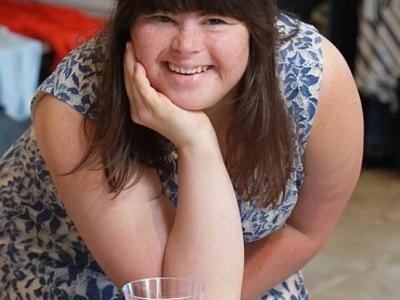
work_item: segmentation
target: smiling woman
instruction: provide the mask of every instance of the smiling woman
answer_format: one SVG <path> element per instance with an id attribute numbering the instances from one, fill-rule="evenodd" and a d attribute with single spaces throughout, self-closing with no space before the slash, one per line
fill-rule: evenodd
<path id="1" fill-rule="evenodd" d="M 208 109 L 221 102 L 232 103 L 237 92 L 237 87 L 247 65 L 249 53 L 249 33 L 244 23 L 230 17 L 219 17 L 190 12 L 191 13 L 168 14 L 156 13 L 139 17 L 133 25 L 131 31 L 131 36 L 137 61 L 142 64 L 146 71 L 146 75 L 155 89 L 169 97 L 173 103 L 185 109 L 194 110 L 203 110 Z"/>
<path id="2" fill-rule="evenodd" d="M 66 57 L 51 76 L 40 86 L 32 104 L 33 127 L 14 144 L 0 161 L 0 276 L 1 280 L 0 299 L 121 299 L 119 289 L 124 283 L 142 278 L 159 276 L 192 278 L 205 286 L 205 299 L 309 299 L 300 269 L 321 248 L 339 217 L 356 183 L 361 162 L 362 130 L 361 112 L 357 93 L 349 71 L 340 55 L 314 28 L 278 12 L 272 0 L 116 0 L 114 12 L 105 30 L 96 38 L 81 45 Z"/>

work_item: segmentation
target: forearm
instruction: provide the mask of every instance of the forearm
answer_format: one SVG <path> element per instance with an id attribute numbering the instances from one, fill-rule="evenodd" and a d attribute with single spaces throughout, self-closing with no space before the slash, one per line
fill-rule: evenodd
<path id="1" fill-rule="evenodd" d="M 179 178 L 179 198 L 177 211 L 174 224 L 168 240 L 165 256 L 164 275 L 182 276 L 195 278 L 205 285 L 206 291 L 206 299 L 239 299 L 243 273 L 244 251 L 239 211 L 234 191 L 219 150 L 217 145 L 206 146 L 179 152 L 178 170 Z"/>
<path id="2" fill-rule="evenodd" d="M 280 283 L 303 267 L 318 251 L 322 247 L 322 243 L 320 239 L 310 237 L 290 226 L 286 226 L 281 229 L 273 233 L 267 238 L 254 242 L 250 243 L 245 246 L 245 266 L 241 300 L 253 300 L 258 299 L 271 288 Z"/>

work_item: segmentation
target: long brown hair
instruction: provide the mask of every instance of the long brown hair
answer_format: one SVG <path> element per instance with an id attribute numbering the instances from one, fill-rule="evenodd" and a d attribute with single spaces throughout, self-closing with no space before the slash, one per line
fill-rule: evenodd
<path id="1" fill-rule="evenodd" d="M 98 38 L 98 42 L 105 43 L 106 54 L 105 61 L 101 68 L 102 79 L 99 89 L 98 97 L 89 110 L 89 114 L 94 116 L 95 131 L 90 140 L 88 152 L 78 167 L 100 157 L 111 192 L 119 193 L 130 183 L 137 181 L 144 165 L 166 170 L 170 165 L 171 144 L 156 132 L 134 123 L 131 119 L 129 104 L 124 85 L 123 72 L 123 57 L 126 42 L 130 39 L 130 28 L 137 17 L 144 13 L 159 11 L 179 12 L 186 11 L 196 11 L 231 16 L 245 23 L 250 33 L 250 53 L 248 65 L 241 81 L 237 98 L 232 104 L 233 117 L 227 135 L 228 150 L 225 158 L 227 167 L 236 189 L 248 200 L 259 197 L 262 206 L 278 202 L 292 170 L 293 158 L 293 147 L 292 124 L 282 97 L 276 72 L 275 57 L 280 38 L 275 25 L 278 12 L 274 1 L 267 0 L 116 0 L 113 15 L 104 31 Z"/>

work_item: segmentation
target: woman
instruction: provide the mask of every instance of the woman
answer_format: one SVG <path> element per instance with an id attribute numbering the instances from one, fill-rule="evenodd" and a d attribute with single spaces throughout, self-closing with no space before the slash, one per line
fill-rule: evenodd
<path id="1" fill-rule="evenodd" d="M 1 163 L 1 246 L 2 298 L 10 299 L 27 298 L 118 299 L 118 288 L 128 281 L 151 276 L 176 276 L 196 279 L 205 286 L 206 299 L 308 299 L 300 270 L 319 250 L 332 230 L 353 190 L 359 174 L 362 148 L 362 121 L 358 95 L 349 71 L 343 59 L 333 46 L 310 26 L 278 14 L 272 0 L 134 1 L 118 0 L 108 28 L 94 41 L 86 43 L 70 54 L 41 86 L 33 102 L 33 126 L 4 156 Z"/>

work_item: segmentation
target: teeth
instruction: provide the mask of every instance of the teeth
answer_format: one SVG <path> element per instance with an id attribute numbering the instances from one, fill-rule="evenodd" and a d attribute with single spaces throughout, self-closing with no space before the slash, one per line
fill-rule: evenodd
<path id="1" fill-rule="evenodd" d="M 209 67 L 207 66 L 201 66 L 190 68 L 177 67 L 171 63 L 168 63 L 168 66 L 170 70 L 176 73 L 182 74 L 185 75 L 192 75 L 201 73 L 207 70 L 208 70 Z"/>

